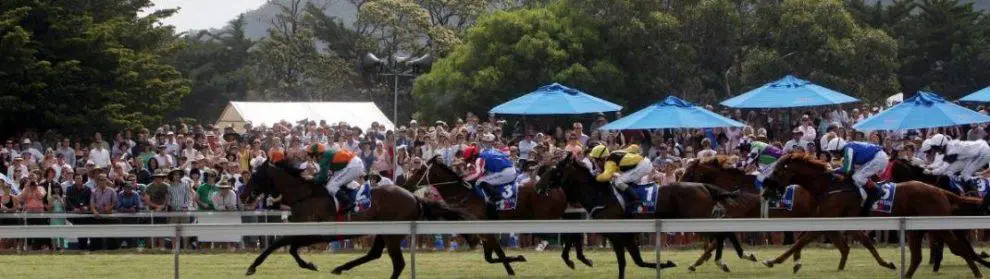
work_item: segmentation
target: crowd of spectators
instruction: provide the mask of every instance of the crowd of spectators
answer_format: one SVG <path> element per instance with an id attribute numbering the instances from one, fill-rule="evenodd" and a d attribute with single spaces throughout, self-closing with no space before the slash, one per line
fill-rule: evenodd
<path id="1" fill-rule="evenodd" d="M 432 157 L 457 169 L 464 167 L 458 152 L 487 132 L 496 136 L 496 147 L 509 154 L 523 172 L 531 176 L 535 166 L 552 162 L 567 152 L 580 156 L 593 144 L 604 144 L 613 150 L 637 143 L 654 164 L 655 173 L 649 178 L 662 184 L 676 182 L 688 160 L 720 154 L 745 156 L 738 143 L 750 140 L 765 141 L 787 152 L 799 149 L 826 157 L 819 149 L 824 133 L 834 133 L 851 141 L 866 141 L 882 145 L 891 154 L 914 157 L 916 148 L 929 134 L 942 133 L 956 138 L 979 139 L 988 137 L 983 124 L 936 129 L 864 133 L 850 129 L 851 125 L 879 111 L 881 107 L 859 106 L 834 106 L 825 108 L 781 110 L 723 110 L 717 112 L 749 125 L 744 128 L 682 129 L 613 132 L 598 130 L 611 119 L 602 114 L 564 120 L 558 117 L 481 118 L 471 113 L 450 122 L 438 121 L 422 124 L 414 120 L 390 130 L 376 122 L 369 127 L 354 127 L 347 124 L 309 121 L 282 122 L 267 126 L 246 124 L 241 127 L 179 124 L 147 129 L 115 131 L 108 140 L 100 132 L 85 137 L 61 135 L 55 131 L 28 131 L 8 139 L 0 150 L 0 213 L 19 212 L 64 212 L 92 214 L 98 221 L 100 215 L 123 212 L 222 211 L 280 209 L 277 196 L 260 199 L 257 204 L 244 205 L 236 197 L 250 177 L 250 170 L 274 155 L 306 161 L 305 148 L 310 143 L 325 143 L 331 147 L 352 150 L 364 160 L 368 172 L 394 178 L 397 184 Z M 33 219 L 32 224 L 64 223 L 65 220 Z M 1 224 L 14 224 L 14 219 L 0 219 Z M 74 223 L 86 222 L 82 220 L 68 220 Z"/>

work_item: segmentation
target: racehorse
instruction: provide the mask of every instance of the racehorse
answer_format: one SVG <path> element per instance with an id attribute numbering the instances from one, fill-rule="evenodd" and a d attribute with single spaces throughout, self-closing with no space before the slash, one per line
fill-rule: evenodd
<path id="1" fill-rule="evenodd" d="M 410 191 L 414 191 L 423 186 L 431 186 L 439 192 L 440 196 L 451 205 L 465 209 L 479 219 L 518 220 L 532 219 L 541 220 L 560 219 L 564 215 L 567 205 L 563 192 L 559 191 L 550 192 L 546 195 L 537 195 L 531 184 L 518 186 L 517 201 L 516 209 L 497 211 L 493 217 L 490 209 L 483 198 L 471 191 L 471 185 L 466 182 L 454 171 L 441 162 L 439 156 L 434 156 L 422 167 L 413 171 L 403 187 Z M 509 263 L 517 261 L 526 261 L 523 256 L 512 257 L 506 258 L 494 235 L 484 235 L 484 255 L 487 262 L 492 263 L 503 263 L 509 275 L 515 274 Z M 569 257 L 569 251 L 572 245 L 575 249 L 578 259 L 587 266 L 592 266 L 592 262 L 586 258 L 583 252 L 582 235 L 578 234 L 566 234 L 564 241 L 565 246 L 561 257 L 567 266 L 573 269 L 576 267 Z M 497 258 L 492 257 L 493 251 Z"/>
<path id="2" fill-rule="evenodd" d="M 861 201 L 858 191 L 842 181 L 842 177 L 835 178 L 826 163 L 805 155 L 790 154 L 784 156 L 769 170 L 764 181 L 764 186 L 767 191 L 775 191 L 779 193 L 785 190 L 780 185 L 799 184 L 811 193 L 819 202 L 818 217 L 833 217 L 852 216 L 858 213 Z M 962 197 L 945 190 L 917 181 L 898 183 L 893 186 L 893 203 L 890 207 L 890 214 L 875 211 L 874 215 L 899 216 L 951 216 L 953 206 L 962 205 L 979 205 L 982 200 Z M 934 237 L 942 239 L 954 253 L 961 256 L 967 263 L 976 278 L 983 277 L 974 262 L 979 259 L 971 247 L 961 242 L 950 232 L 937 230 L 928 232 Z M 912 277 L 920 262 L 921 242 L 924 231 L 909 231 L 908 235 L 911 258 L 910 266 L 905 273 L 905 277 Z M 774 261 L 779 262 L 817 237 L 821 232 L 808 232 L 803 235 L 791 248 Z"/>
<path id="3" fill-rule="evenodd" d="M 943 175 L 935 175 L 925 174 L 924 168 L 913 164 L 909 160 L 896 158 L 889 161 L 889 177 L 892 182 L 905 182 L 915 180 L 926 183 L 957 194 L 964 190 L 960 188 L 954 188 L 950 177 Z M 930 238 L 930 256 L 929 263 L 933 265 L 933 271 L 938 272 L 943 258 L 944 243 L 939 238 Z M 963 205 L 953 210 L 953 215 L 962 216 L 973 216 L 982 215 L 977 207 Z M 959 240 L 971 246 L 968 231 L 964 230 L 955 230 L 953 232 Z M 990 257 L 986 252 L 980 252 L 980 258 L 983 259 Z"/>
<path id="4" fill-rule="evenodd" d="M 325 222 L 334 220 L 336 209 L 335 201 L 331 198 L 325 187 L 316 184 L 299 176 L 299 171 L 288 165 L 286 160 L 275 165 L 268 162 L 263 163 L 251 176 L 239 198 L 246 204 L 254 203 L 259 195 L 281 196 L 282 203 L 291 207 L 290 222 Z M 371 192 L 371 207 L 363 212 L 351 215 L 351 221 L 408 221 L 424 219 L 433 220 L 470 220 L 474 217 L 463 210 L 452 208 L 443 203 L 416 198 L 413 194 L 392 184 L 375 187 Z M 335 236 L 304 235 L 306 236 L 288 236 L 282 237 L 271 244 L 260 254 L 247 270 L 247 275 L 255 274 L 257 268 L 272 252 L 281 247 L 289 246 L 289 253 L 301 268 L 317 271 L 317 267 L 312 263 L 304 261 L 298 254 L 299 248 L 318 243 L 334 242 L 342 239 L 359 237 L 361 235 Z M 373 246 L 366 255 L 335 268 L 332 272 L 338 274 L 380 257 L 386 247 L 394 269 L 390 278 L 398 278 L 404 268 L 405 264 L 400 245 L 404 235 L 379 235 L 374 238 Z"/>
<path id="5" fill-rule="evenodd" d="M 733 205 L 729 205 L 727 211 L 727 217 L 734 218 L 762 218 L 762 206 L 761 190 L 757 185 L 757 177 L 735 168 L 723 167 L 721 156 L 705 161 L 697 161 L 688 165 L 681 180 L 713 184 L 727 190 L 740 192 Z M 765 215 L 770 218 L 806 218 L 814 215 L 818 204 L 810 192 L 802 187 L 798 186 L 793 188 L 793 202 L 790 210 L 783 208 L 768 208 Z M 877 251 L 872 241 L 865 233 L 857 231 L 846 232 L 866 247 L 879 265 L 892 270 L 897 266 L 891 262 L 884 261 Z M 844 270 L 848 256 L 849 248 L 845 238 L 838 232 L 825 232 L 826 237 L 837 247 L 841 255 L 838 270 Z M 725 264 L 719 261 L 721 257 L 722 239 L 716 234 L 714 245 L 707 245 L 704 253 L 693 266 L 699 266 L 711 256 L 712 249 L 716 250 L 716 262 L 723 270 L 727 270 Z M 795 273 L 802 268 L 800 249 L 793 254 L 795 264 L 793 268 Z M 740 258 L 755 261 L 751 253 L 749 257 L 743 257 L 743 252 L 737 241 L 732 241 L 737 253 Z M 735 238 L 735 233 L 726 233 L 723 237 Z"/>
<path id="6" fill-rule="evenodd" d="M 629 216 L 614 193 L 610 183 L 598 182 L 588 169 L 569 155 L 541 175 L 536 187 L 538 191 L 547 191 L 557 188 L 563 188 L 569 201 L 580 203 L 595 219 L 625 219 Z M 710 218 L 718 203 L 725 201 L 733 195 L 715 186 L 697 183 L 677 183 L 659 187 L 656 200 L 656 212 L 652 214 L 640 214 L 632 218 Z M 669 260 L 661 264 L 644 262 L 641 256 L 635 234 L 621 233 L 619 234 L 605 234 L 606 238 L 613 243 L 613 251 L 617 259 L 619 278 L 625 278 L 625 252 L 628 252 L 637 266 L 649 268 L 667 268 L 677 266 Z"/>

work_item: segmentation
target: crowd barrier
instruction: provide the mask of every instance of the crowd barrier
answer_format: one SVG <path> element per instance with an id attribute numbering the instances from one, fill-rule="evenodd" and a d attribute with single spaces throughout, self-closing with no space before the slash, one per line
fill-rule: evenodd
<path id="1" fill-rule="evenodd" d="M 100 237 L 172 237 L 177 238 L 216 234 L 238 233 L 248 231 L 258 235 L 347 235 L 370 234 L 407 235 L 429 234 L 526 233 L 656 233 L 655 237 L 659 240 L 660 233 L 679 232 L 744 232 L 888 230 L 899 232 L 901 258 L 899 267 L 905 266 L 905 243 L 906 231 L 923 230 L 945 230 L 990 229 L 990 217 L 978 216 L 968 217 L 910 217 L 763 219 L 684 219 L 662 220 L 524 220 L 502 221 L 405 221 L 371 222 L 285 223 L 275 224 L 254 223 L 250 224 L 175 224 L 141 225 L 15 226 L 0 227 L 0 238 Z M 416 238 L 412 237 L 409 247 L 411 277 L 416 278 Z M 179 246 L 174 246 L 174 278 L 179 278 Z M 660 261 L 661 245 L 654 245 L 656 261 Z M 662 271 L 657 269 L 656 278 L 662 277 Z M 900 275 L 903 279 L 904 271 L 902 267 Z"/>

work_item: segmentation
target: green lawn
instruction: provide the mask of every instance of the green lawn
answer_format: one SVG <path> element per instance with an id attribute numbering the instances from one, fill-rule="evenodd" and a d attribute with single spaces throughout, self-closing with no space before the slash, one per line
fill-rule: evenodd
<path id="1" fill-rule="evenodd" d="M 172 256 L 165 254 L 150 255 L 121 254 L 47 255 L 0 255 L 3 278 L 172 278 Z M 792 262 L 771 269 L 732 257 L 725 261 L 733 268 L 732 273 L 723 273 L 710 263 L 703 266 L 695 273 L 688 272 L 686 268 L 698 255 L 697 251 L 666 251 L 663 258 L 675 261 L 680 267 L 663 270 L 664 277 L 691 278 L 897 278 L 897 272 L 886 270 L 876 265 L 863 248 L 852 249 L 846 271 L 836 272 L 838 252 L 832 249 L 812 248 L 803 253 L 804 268 L 796 276 L 791 273 Z M 303 257 L 321 267 L 319 272 L 303 270 L 296 266 L 290 256 L 284 253 L 276 253 L 250 278 L 387 278 L 391 270 L 391 263 L 386 257 L 357 268 L 340 276 L 332 276 L 329 272 L 333 267 L 360 255 L 353 253 L 304 253 Z M 524 254 L 530 262 L 514 264 L 518 278 L 616 278 L 616 266 L 614 257 L 610 251 L 597 250 L 587 253 L 595 263 L 595 268 L 579 266 L 577 270 L 569 270 L 559 258 L 559 251 L 536 252 L 529 250 L 513 250 L 510 255 Z M 430 252 L 417 254 L 418 278 L 507 278 L 501 266 L 484 263 L 481 253 L 477 252 Z M 181 256 L 181 278 L 243 278 L 245 269 L 256 255 L 246 253 L 223 254 L 185 254 Z M 935 275 L 925 259 L 915 278 L 972 278 L 971 274 L 958 257 L 948 255 L 941 272 Z M 654 270 L 627 266 L 627 278 L 653 278 Z M 899 263 L 899 254 L 895 248 L 883 248 L 880 253 L 889 261 Z M 780 254 L 781 249 L 755 250 L 760 260 Z M 653 251 L 648 249 L 645 256 L 652 259 Z M 409 265 L 403 275 L 409 277 Z"/>

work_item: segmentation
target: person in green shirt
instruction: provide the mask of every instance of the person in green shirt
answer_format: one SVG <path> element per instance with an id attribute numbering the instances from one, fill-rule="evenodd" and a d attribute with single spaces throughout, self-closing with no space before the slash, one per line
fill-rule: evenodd
<path id="1" fill-rule="evenodd" d="M 204 183 L 198 187 L 196 191 L 198 199 L 198 205 L 199 209 L 203 211 L 214 210 L 215 207 L 211 199 L 212 194 L 218 191 L 216 185 L 218 178 L 218 173 L 214 170 L 208 169 L 203 172 L 204 177 L 203 178 Z"/>

